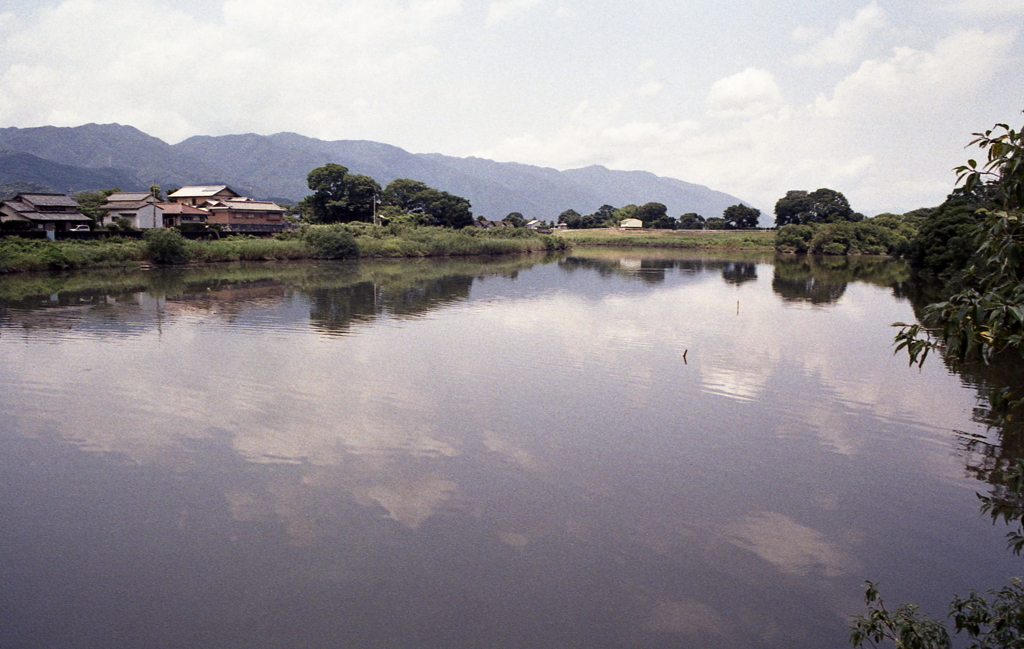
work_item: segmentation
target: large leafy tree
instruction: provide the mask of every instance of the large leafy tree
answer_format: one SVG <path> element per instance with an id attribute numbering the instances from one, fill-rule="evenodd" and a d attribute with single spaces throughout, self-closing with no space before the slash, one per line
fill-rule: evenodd
<path id="1" fill-rule="evenodd" d="M 664 204 L 656 202 L 648 202 L 638 208 L 635 218 L 639 219 L 644 223 L 645 227 L 655 227 L 653 224 L 657 222 L 661 222 L 665 219 L 669 218 L 667 215 L 667 208 Z"/>
<path id="2" fill-rule="evenodd" d="M 434 223 L 441 226 L 455 228 L 460 228 L 472 225 L 473 219 L 470 202 L 466 199 L 449 193 L 432 189 L 417 194 L 417 198 L 424 201 L 423 211 L 434 219 Z"/>
<path id="3" fill-rule="evenodd" d="M 382 194 L 382 200 L 384 204 L 396 206 L 407 212 L 424 209 L 425 205 L 423 199 L 416 196 L 431 189 L 425 183 L 409 179 L 401 178 L 393 181 L 387 185 Z"/>
<path id="4" fill-rule="evenodd" d="M 582 222 L 582 216 L 575 210 L 570 208 L 562 212 L 558 217 L 557 222 L 560 223 L 565 223 L 569 229 L 579 229 L 583 227 Z"/>
<path id="5" fill-rule="evenodd" d="M 988 161 L 982 166 L 972 159 L 957 169 L 965 193 L 981 197 L 987 206 L 975 211 L 973 231 L 975 251 L 961 280 L 963 288 L 947 300 L 927 306 L 924 325 L 908 325 L 897 323 L 901 330 L 897 337 L 898 347 L 909 350 L 911 362 L 923 362 L 929 351 L 941 347 L 954 362 L 963 363 L 978 359 L 988 362 L 997 354 L 1007 352 L 1024 356 L 1024 132 L 1014 130 L 1002 123 L 992 129 L 978 134 L 972 143 L 987 151 Z"/>
<path id="6" fill-rule="evenodd" d="M 685 213 L 679 217 L 678 229 L 693 229 L 695 230 L 704 229 L 705 221 L 704 217 L 696 213 Z"/>
<path id="7" fill-rule="evenodd" d="M 377 197 L 381 194 L 381 186 L 368 176 L 348 173 L 348 168 L 332 162 L 311 171 L 307 176 L 307 186 L 314 193 L 303 200 L 303 205 L 307 212 L 307 218 L 314 223 L 341 223 L 355 221 L 371 221 L 374 213 Z"/>
<path id="8" fill-rule="evenodd" d="M 395 179 L 383 190 L 383 202 L 407 212 L 423 214 L 429 223 L 446 227 L 459 228 L 472 224 L 473 220 L 470 203 L 467 199 L 442 191 L 434 189 L 422 182 L 408 179 Z"/>
<path id="9" fill-rule="evenodd" d="M 732 229 L 755 228 L 758 226 L 758 221 L 760 214 L 760 210 L 741 204 L 737 204 L 726 208 L 723 213 L 723 217 L 726 229 Z"/>
<path id="10" fill-rule="evenodd" d="M 863 221 L 863 215 L 854 212 L 845 196 L 840 192 L 826 188 L 821 188 L 811 192 L 796 190 L 790 191 L 775 204 L 776 225 L 780 227 L 790 224 L 831 223 L 843 221 Z"/>
<path id="11" fill-rule="evenodd" d="M 621 220 L 618 214 L 618 210 L 609 204 L 604 204 L 589 217 L 593 225 L 587 227 L 613 227 Z"/>
<path id="12" fill-rule="evenodd" d="M 528 221 L 526 219 L 521 213 L 517 212 L 511 212 L 502 220 L 517 228 L 525 227 Z"/>

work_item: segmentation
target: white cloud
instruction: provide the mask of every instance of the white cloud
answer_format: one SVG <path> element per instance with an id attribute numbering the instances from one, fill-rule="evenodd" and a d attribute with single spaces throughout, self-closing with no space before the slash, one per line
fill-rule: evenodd
<path id="1" fill-rule="evenodd" d="M 651 81 L 637 89 L 636 94 L 641 97 L 648 97 L 656 95 L 662 91 L 664 87 L 662 83 L 655 81 Z"/>
<path id="2" fill-rule="evenodd" d="M 395 0 L 352 0 L 340 3 L 323 0 L 228 0 L 223 6 L 223 21 L 204 20 L 148 1 L 102 0 L 67 0 L 54 8 L 40 10 L 34 24 L 0 41 L 0 123 L 24 125 L 76 125 L 91 121 L 127 123 L 171 141 L 195 134 L 297 130 L 311 135 L 336 136 L 337 124 L 358 125 L 375 112 L 423 99 L 399 83 L 428 67 L 437 54 L 428 37 L 439 21 L 460 11 L 460 0 L 416 0 L 406 3 Z M 393 81 L 370 92 L 369 84 L 381 78 Z M 303 103 L 303 111 L 296 111 L 296 101 Z"/>
<path id="3" fill-rule="evenodd" d="M 722 79 L 713 84 L 706 101 L 706 106 L 711 116 L 721 118 L 754 118 L 779 109 L 784 104 L 781 92 L 772 74 L 766 71 L 753 68 L 748 68 L 742 72 Z"/>
<path id="4" fill-rule="evenodd" d="M 489 27 L 515 19 L 524 14 L 531 8 L 540 3 L 542 0 L 498 0 L 491 3 L 489 7 L 485 23 Z"/>
<path id="5" fill-rule="evenodd" d="M 957 32 L 939 42 L 932 51 L 922 51 L 907 47 L 897 47 L 891 56 L 863 62 L 857 71 L 844 79 L 837 85 L 830 100 L 820 95 L 813 107 L 826 116 L 853 115 L 864 116 L 866 111 L 872 115 L 907 108 L 909 104 L 921 107 L 932 105 L 943 98 L 962 98 L 982 87 L 996 72 L 1006 57 L 1015 35 L 1006 31 L 985 32 L 975 29 Z"/>
<path id="6" fill-rule="evenodd" d="M 999 14 L 1024 12 L 1024 0 L 957 0 L 949 4 L 947 8 L 953 10 L 987 14 Z"/>
<path id="7" fill-rule="evenodd" d="M 798 26 L 793 31 L 791 35 L 794 41 L 802 43 L 808 43 L 814 41 L 818 36 L 817 31 L 805 26 Z"/>
<path id="8" fill-rule="evenodd" d="M 820 67 L 829 64 L 848 64 L 857 58 L 875 33 L 886 26 L 885 14 L 875 1 L 858 11 L 854 18 L 840 21 L 834 33 L 816 42 L 807 51 L 795 57 L 796 64 Z M 811 40 L 811 31 L 797 27 L 793 35 L 796 40 L 803 42 Z"/>
<path id="9" fill-rule="evenodd" d="M 982 94 L 1005 63 L 1015 35 L 1007 31 L 964 30 L 940 40 L 929 51 L 898 47 L 890 55 L 867 61 L 815 100 L 803 105 L 788 105 L 770 72 L 751 68 L 713 83 L 705 103 L 710 120 L 703 124 L 690 120 L 666 121 L 627 119 L 628 96 L 602 104 L 583 103 L 557 132 L 547 137 L 529 135 L 509 139 L 480 155 L 564 167 L 600 164 L 619 169 L 644 169 L 721 189 L 768 210 L 788 189 L 832 187 L 844 192 L 858 210 L 868 214 L 937 204 L 953 187 L 952 167 L 959 163 L 969 133 L 987 124 L 963 124 L 963 98 Z"/>

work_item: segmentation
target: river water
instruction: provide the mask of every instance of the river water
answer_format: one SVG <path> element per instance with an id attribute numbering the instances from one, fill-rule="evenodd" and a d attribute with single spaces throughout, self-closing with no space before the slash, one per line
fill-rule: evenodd
<path id="1" fill-rule="evenodd" d="M 211 266 L 202 268 L 0 277 L 0 648 L 368 648 L 845 647 L 850 616 L 862 611 L 863 581 L 878 581 L 889 602 L 914 601 L 941 617 L 952 594 L 1001 586 L 1022 564 L 1005 549 L 1005 529 L 980 516 L 976 495 L 990 488 L 975 478 L 965 435 L 993 435 L 974 419 L 978 393 L 936 359 L 920 369 L 893 355 L 891 322 L 914 320 L 905 267 L 884 259 L 809 260 L 606 250 L 546 258 Z"/>

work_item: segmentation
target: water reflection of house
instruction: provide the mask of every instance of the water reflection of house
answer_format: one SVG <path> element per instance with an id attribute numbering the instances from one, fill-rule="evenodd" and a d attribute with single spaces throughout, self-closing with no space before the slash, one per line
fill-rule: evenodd
<path id="1" fill-rule="evenodd" d="M 77 224 L 89 224 L 92 220 L 79 212 L 77 202 L 72 198 L 63 194 L 45 193 L 20 193 L 11 199 L 0 202 L 0 222 L 20 221 L 29 223 L 31 229 L 51 231 L 64 231 Z"/>

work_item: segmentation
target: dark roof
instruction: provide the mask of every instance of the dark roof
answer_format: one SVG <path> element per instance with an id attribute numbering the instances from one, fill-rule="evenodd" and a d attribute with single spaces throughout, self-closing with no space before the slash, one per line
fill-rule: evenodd
<path id="1" fill-rule="evenodd" d="M 0 202 L 0 205 L 7 205 L 16 212 L 29 212 L 33 211 L 33 207 L 26 203 L 16 200 L 13 199 L 9 200 Z"/>
<path id="2" fill-rule="evenodd" d="M 78 207 L 77 202 L 72 198 L 63 194 L 33 193 L 21 193 L 15 196 L 15 199 L 36 207 L 44 206 L 49 207 Z"/>
<path id="3" fill-rule="evenodd" d="M 17 218 L 25 219 L 31 221 L 77 221 L 88 222 L 92 220 L 88 217 L 78 212 L 43 212 L 31 210 L 32 211 L 18 211 Z"/>
<path id="4" fill-rule="evenodd" d="M 33 221 L 79 221 L 88 222 L 92 220 L 88 217 L 78 212 L 33 212 L 22 215 L 26 218 Z"/>

